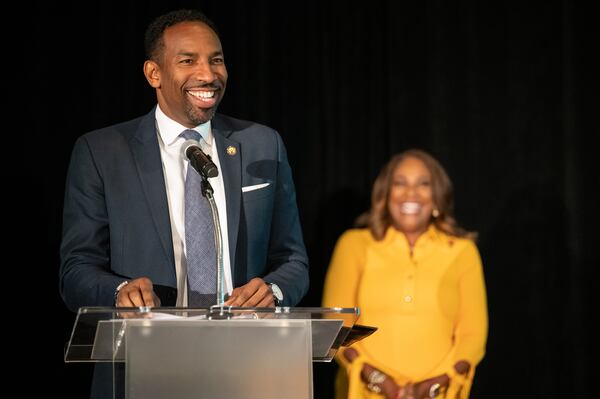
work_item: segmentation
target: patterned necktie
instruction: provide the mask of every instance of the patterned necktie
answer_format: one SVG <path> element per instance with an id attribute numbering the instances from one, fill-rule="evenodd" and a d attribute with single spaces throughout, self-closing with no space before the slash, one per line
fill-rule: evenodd
<path id="1" fill-rule="evenodd" d="M 187 173 L 185 183 L 185 231 L 188 289 L 188 307 L 208 307 L 216 303 L 216 278 L 217 270 L 213 218 L 208 200 L 203 196 L 201 190 L 202 178 L 194 168 L 188 163 Z M 194 130 L 185 130 L 180 136 L 198 141 L 203 140 L 198 132 Z"/>

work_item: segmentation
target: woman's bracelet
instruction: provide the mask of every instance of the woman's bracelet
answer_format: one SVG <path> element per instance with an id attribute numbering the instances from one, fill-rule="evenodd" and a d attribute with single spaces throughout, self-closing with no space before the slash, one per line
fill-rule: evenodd
<path id="1" fill-rule="evenodd" d="M 440 394 L 441 384 L 439 383 L 435 383 L 430 386 L 428 394 L 429 394 L 428 397 L 430 399 L 434 399 Z"/>

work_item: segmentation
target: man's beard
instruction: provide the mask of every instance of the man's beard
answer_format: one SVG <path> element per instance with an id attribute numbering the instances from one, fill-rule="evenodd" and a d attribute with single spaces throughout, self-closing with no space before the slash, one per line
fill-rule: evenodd
<path id="1" fill-rule="evenodd" d="M 189 104 L 187 105 L 186 113 L 190 121 L 191 121 L 197 126 L 205 123 L 212 119 L 217 110 L 218 102 L 214 107 L 201 111 L 194 107 Z"/>

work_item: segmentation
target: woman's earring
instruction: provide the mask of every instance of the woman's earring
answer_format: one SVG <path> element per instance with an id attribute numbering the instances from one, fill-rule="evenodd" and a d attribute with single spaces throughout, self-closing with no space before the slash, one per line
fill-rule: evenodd
<path id="1" fill-rule="evenodd" d="M 432 214 L 433 218 L 437 218 L 440 214 L 438 210 L 439 209 L 433 209 Z"/>

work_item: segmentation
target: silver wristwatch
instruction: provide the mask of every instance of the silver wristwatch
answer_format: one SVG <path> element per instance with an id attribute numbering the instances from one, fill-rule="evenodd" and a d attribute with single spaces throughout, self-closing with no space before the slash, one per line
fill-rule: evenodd
<path id="1" fill-rule="evenodd" d="M 280 306 L 283 300 L 283 293 L 279 286 L 277 284 L 273 283 L 267 283 L 273 295 L 274 301 L 275 306 Z"/>

